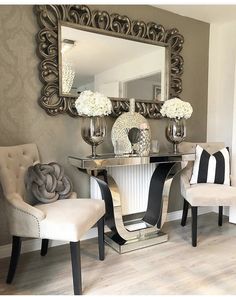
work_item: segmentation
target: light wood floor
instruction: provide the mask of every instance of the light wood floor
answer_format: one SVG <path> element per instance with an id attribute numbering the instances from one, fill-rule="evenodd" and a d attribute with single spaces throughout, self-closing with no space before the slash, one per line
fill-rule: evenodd
<path id="1" fill-rule="evenodd" d="M 165 231 L 169 233 L 169 242 L 120 255 L 113 251 L 110 247 L 106 247 L 106 258 L 104 262 L 97 260 L 97 245 L 95 239 L 81 243 L 82 253 L 83 289 L 85 294 L 92 295 L 129 294 L 144 295 L 155 294 L 236 294 L 236 225 L 228 224 L 226 217 L 222 228 L 217 226 L 217 215 L 213 213 L 199 216 L 198 245 L 195 249 L 191 246 L 190 225 L 189 219 L 186 227 L 181 227 L 179 220 L 165 224 Z M 15 279 L 12 285 L 6 285 L 5 280 L 9 259 L 0 259 L 0 294 L 46 295 L 67 294 L 72 294 L 72 283 L 69 245 L 65 245 L 49 249 L 47 257 L 40 257 L 39 251 L 22 255 L 20 260 Z"/>

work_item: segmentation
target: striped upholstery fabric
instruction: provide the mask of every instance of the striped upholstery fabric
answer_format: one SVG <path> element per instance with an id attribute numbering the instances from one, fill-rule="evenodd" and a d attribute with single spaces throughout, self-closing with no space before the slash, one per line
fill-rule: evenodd
<path id="1" fill-rule="evenodd" d="M 196 148 L 196 156 L 193 168 L 192 178 L 191 176 L 190 184 L 205 183 L 210 183 L 230 185 L 230 163 L 229 152 L 228 148 L 224 148 L 218 151 L 211 155 L 205 150 L 201 146 L 197 145 Z"/>

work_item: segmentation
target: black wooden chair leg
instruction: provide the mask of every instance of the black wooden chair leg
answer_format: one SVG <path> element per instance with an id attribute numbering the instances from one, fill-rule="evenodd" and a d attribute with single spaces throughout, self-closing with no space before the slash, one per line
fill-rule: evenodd
<path id="1" fill-rule="evenodd" d="M 98 237 L 99 253 L 99 260 L 103 261 L 105 257 L 105 253 L 104 236 L 104 217 L 103 217 L 97 222 L 98 232 Z"/>
<path id="2" fill-rule="evenodd" d="M 223 220 L 223 206 L 219 206 L 219 210 L 218 221 L 218 226 L 222 226 Z"/>
<path id="3" fill-rule="evenodd" d="M 49 241 L 48 239 L 42 239 L 41 250 L 41 254 L 40 252 L 41 256 L 45 256 L 47 254 Z"/>
<path id="4" fill-rule="evenodd" d="M 197 209 L 199 208 L 195 207 L 192 206 L 191 208 L 192 212 L 192 246 L 195 247 L 197 246 Z"/>
<path id="5" fill-rule="evenodd" d="M 183 210 L 181 224 L 183 226 L 187 225 L 186 224 L 187 216 L 188 214 L 189 204 L 187 200 L 185 198 L 184 200 L 183 206 Z"/>
<path id="6" fill-rule="evenodd" d="M 13 236 L 12 241 L 12 250 L 10 262 L 8 273 L 6 281 L 6 283 L 10 284 L 13 280 L 17 266 L 20 254 L 21 248 L 21 238 L 17 236 Z"/>
<path id="7" fill-rule="evenodd" d="M 80 248 L 80 242 L 70 242 L 71 261 L 72 263 L 72 271 L 73 281 L 74 295 L 82 295 L 82 284 L 81 271 L 81 267 Z"/>

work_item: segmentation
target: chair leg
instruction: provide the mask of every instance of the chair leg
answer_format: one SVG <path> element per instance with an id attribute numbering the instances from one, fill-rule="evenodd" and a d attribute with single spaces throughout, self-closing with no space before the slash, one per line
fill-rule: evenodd
<path id="1" fill-rule="evenodd" d="M 12 241 L 12 249 L 10 263 L 7 277 L 6 282 L 7 283 L 9 284 L 12 283 L 14 277 L 18 262 L 20 254 L 21 248 L 21 238 L 17 236 L 13 236 Z"/>
<path id="2" fill-rule="evenodd" d="M 219 206 L 219 210 L 218 221 L 218 226 L 222 226 L 223 220 L 223 206 Z"/>
<path id="3" fill-rule="evenodd" d="M 194 206 L 193 208 L 193 206 L 191 207 L 192 213 L 192 246 L 195 247 L 197 246 L 197 212 L 198 208 Z"/>
<path id="4" fill-rule="evenodd" d="M 79 241 L 77 242 L 70 242 L 71 261 L 72 265 L 73 286 L 74 290 L 74 295 L 82 295 L 82 285 L 81 270 L 81 266 L 80 247 L 80 243 Z"/>
<path id="5" fill-rule="evenodd" d="M 185 198 L 184 200 L 183 206 L 183 210 L 181 224 L 183 226 L 187 225 L 186 224 L 187 216 L 188 214 L 189 204 L 187 200 Z"/>
<path id="6" fill-rule="evenodd" d="M 40 252 L 41 256 L 45 256 L 47 254 L 49 241 L 48 239 L 42 239 L 41 250 L 41 254 Z"/>
<path id="7" fill-rule="evenodd" d="M 101 217 L 97 223 L 98 231 L 98 237 L 99 253 L 99 260 L 103 261 L 105 257 L 105 253 L 104 236 L 104 217 L 102 217 L 102 219 Z"/>

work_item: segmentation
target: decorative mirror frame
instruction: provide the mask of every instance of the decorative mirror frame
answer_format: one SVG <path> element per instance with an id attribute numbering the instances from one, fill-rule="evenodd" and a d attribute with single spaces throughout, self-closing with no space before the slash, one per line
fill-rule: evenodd
<path id="1" fill-rule="evenodd" d="M 170 97 L 178 97 L 182 91 L 182 83 L 181 76 L 183 72 L 183 67 L 184 61 L 180 53 L 183 47 L 184 37 L 180 34 L 176 28 L 166 30 L 163 26 L 153 22 L 145 23 L 143 21 L 131 20 L 126 16 L 122 16 L 116 13 L 109 14 L 105 11 L 101 11 L 97 10 L 91 11 L 88 6 L 82 5 L 36 5 L 34 8 L 40 29 L 37 35 L 37 43 L 38 41 L 37 51 L 41 61 L 39 65 L 40 76 L 43 86 L 40 97 L 38 101 L 40 106 L 51 116 L 66 113 L 73 117 L 78 117 L 74 104 L 76 98 L 72 97 L 59 96 L 59 67 L 58 60 L 59 56 L 58 49 L 58 25 L 60 21 L 91 27 L 108 31 L 120 38 L 127 38 L 127 36 L 137 37 L 141 41 L 150 40 L 154 42 L 158 45 L 162 44 L 170 48 L 170 70 L 169 93 Z M 161 118 L 160 109 L 163 102 L 154 103 L 152 102 L 138 102 L 136 104 L 136 111 L 148 118 Z M 114 98 L 112 102 L 113 109 L 112 116 L 117 117 L 123 112 L 129 110 L 129 104 L 128 100 Z"/>

